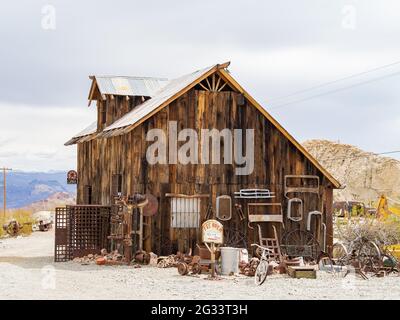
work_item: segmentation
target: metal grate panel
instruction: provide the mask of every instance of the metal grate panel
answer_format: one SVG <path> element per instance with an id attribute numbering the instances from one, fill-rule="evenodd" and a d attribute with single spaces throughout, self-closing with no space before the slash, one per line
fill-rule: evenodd
<path id="1" fill-rule="evenodd" d="M 102 248 L 109 249 L 108 241 L 107 237 L 110 231 L 110 216 L 111 206 L 85 205 L 74 205 L 63 208 L 56 208 L 55 247 L 55 261 L 58 262 L 68 261 L 76 257 L 81 257 L 88 254 L 99 253 Z"/>
<path id="2" fill-rule="evenodd" d="M 55 262 L 60 262 L 69 261 L 71 258 L 71 254 L 69 244 L 69 238 L 68 234 L 69 228 L 69 211 L 65 208 L 56 208 L 55 223 L 55 252 L 54 256 L 55 258 Z"/>

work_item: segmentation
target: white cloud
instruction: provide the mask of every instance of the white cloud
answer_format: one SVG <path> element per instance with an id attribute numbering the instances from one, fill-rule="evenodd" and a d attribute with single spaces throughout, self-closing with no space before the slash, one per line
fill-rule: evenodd
<path id="1" fill-rule="evenodd" d="M 63 170 L 76 167 L 76 147 L 72 146 L 68 147 L 62 145 L 71 137 L 93 121 L 95 118 L 95 107 L 88 108 L 84 106 L 80 107 L 46 107 L 22 105 L 12 105 L 4 103 L 0 105 L 0 113 L 6 116 L 6 121 L 3 122 L 0 128 L 0 134 L 2 143 L 0 146 L 0 164 L 22 170 L 46 171 L 51 170 Z"/>

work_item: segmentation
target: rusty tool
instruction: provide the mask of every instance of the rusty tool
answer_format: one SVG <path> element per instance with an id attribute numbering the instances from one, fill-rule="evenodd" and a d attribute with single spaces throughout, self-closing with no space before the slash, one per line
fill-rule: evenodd
<path id="1" fill-rule="evenodd" d="M 240 219 L 240 221 L 242 221 L 246 218 L 245 217 L 242 206 L 241 204 L 235 204 L 235 208 L 238 215 Z"/>

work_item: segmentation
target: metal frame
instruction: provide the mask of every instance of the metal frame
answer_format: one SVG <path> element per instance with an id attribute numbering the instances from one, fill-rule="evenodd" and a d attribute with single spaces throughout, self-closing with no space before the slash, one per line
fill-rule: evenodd
<path id="1" fill-rule="evenodd" d="M 232 200 L 231 196 L 227 195 L 221 195 L 216 198 L 216 218 L 220 220 L 225 221 L 231 220 L 232 216 Z M 223 214 L 221 216 L 221 208 L 220 204 L 221 200 L 225 201 L 229 201 L 229 212 L 227 215 Z"/>
<path id="2" fill-rule="evenodd" d="M 288 200 L 287 217 L 289 220 L 297 222 L 301 221 L 303 219 L 303 215 L 304 207 L 303 200 L 299 198 L 293 198 Z M 292 203 L 300 203 L 300 213 L 299 217 L 292 217 Z"/>
<path id="3" fill-rule="evenodd" d="M 242 189 L 238 192 L 234 192 L 234 194 L 235 198 L 248 199 L 268 199 L 273 198 L 275 197 L 275 193 L 270 191 L 269 189 Z"/>
<path id="4" fill-rule="evenodd" d="M 270 222 L 274 222 L 281 223 L 284 225 L 283 218 L 283 214 L 282 207 L 281 203 L 249 203 L 247 204 L 248 208 L 248 222 L 249 228 L 253 228 L 250 225 L 250 223 Z M 280 214 L 272 214 L 267 212 L 263 214 L 251 214 L 251 208 L 254 207 L 273 207 L 275 206 L 280 208 Z"/>
<path id="5" fill-rule="evenodd" d="M 314 193 L 318 195 L 319 198 L 320 186 L 320 179 L 318 176 L 312 175 L 285 175 L 284 180 L 284 194 L 287 199 L 289 199 L 288 194 L 289 193 Z M 315 180 L 317 186 L 288 186 L 288 180 L 292 179 L 302 179 L 306 181 L 307 180 L 312 181 L 310 180 Z"/>

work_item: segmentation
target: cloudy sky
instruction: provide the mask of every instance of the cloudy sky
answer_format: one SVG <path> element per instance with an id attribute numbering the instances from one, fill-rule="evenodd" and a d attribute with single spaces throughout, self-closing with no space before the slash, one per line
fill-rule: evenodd
<path id="1" fill-rule="evenodd" d="M 355 145 L 372 152 L 400 150 L 400 119 L 399 98 L 400 64 L 392 64 L 400 60 L 400 35 L 399 1 L 358 0 L 238 1 L 133 1 L 9 0 L 2 2 L 0 13 L 0 164 L 18 169 L 43 171 L 75 168 L 76 151 L 74 146 L 64 148 L 63 143 L 95 119 L 95 107 L 87 108 L 87 96 L 90 84 L 88 75 L 95 74 L 161 76 L 172 78 L 215 63 L 231 61 L 230 71 L 235 78 L 300 141 L 316 138 L 334 140 Z M 377 68 L 375 71 L 348 78 L 346 77 Z M 326 86 L 318 86 L 324 83 L 332 83 Z M 303 91 L 316 86 L 313 90 Z"/>

